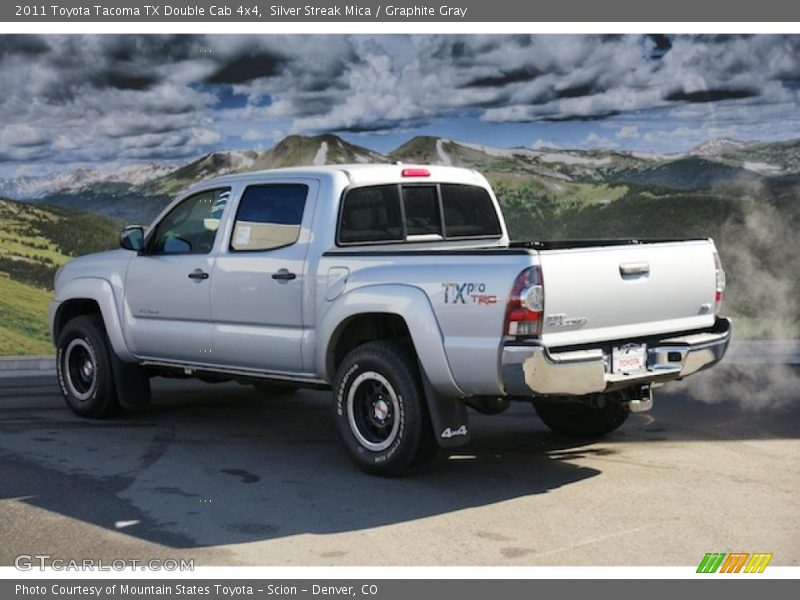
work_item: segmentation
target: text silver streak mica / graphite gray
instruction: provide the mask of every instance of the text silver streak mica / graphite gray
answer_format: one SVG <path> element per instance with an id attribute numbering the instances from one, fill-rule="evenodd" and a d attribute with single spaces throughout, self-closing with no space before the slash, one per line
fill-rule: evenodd
<path id="1" fill-rule="evenodd" d="M 143 406 L 148 400 L 150 375 L 193 375 L 209 380 L 231 379 L 262 386 L 332 386 L 335 414 L 347 451 L 365 471 L 393 475 L 423 461 L 428 437 L 441 446 L 460 445 L 470 440 L 466 404 L 484 412 L 500 412 L 511 399 L 531 399 L 545 422 L 560 432 L 597 436 L 620 426 L 629 411 L 649 408 L 654 386 L 719 363 L 730 341 L 730 322 L 719 315 L 725 282 L 718 255 L 711 239 L 510 242 L 497 200 L 484 177 L 471 170 L 437 166 L 399 165 L 347 165 L 285 169 L 227 176 L 196 184 L 171 203 L 149 228 L 126 228 L 120 250 L 77 258 L 58 271 L 50 316 L 63 392 L 72 410 L 89 417 L 110 416 L 116 407 Z M 68 348 L 86 347 L 80 365 Z"/>

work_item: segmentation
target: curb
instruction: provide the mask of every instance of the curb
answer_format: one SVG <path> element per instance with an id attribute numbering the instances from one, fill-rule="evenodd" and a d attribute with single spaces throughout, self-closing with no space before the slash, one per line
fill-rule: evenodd
<path id="1" fill-rule="evenodd" d="M 744 341 L 732 342 L 728 351 L 721 364 L 736 365 L 755 365 L 759 364 L 788 365 L 800 365 L 800 340 L 775 340 L 773 341 Z M 0 358 L 0 378 L 48 376 L 56 376 L 55 357 L 49 356 L 7 356 Z"/>
<path id="2" fill-rule="evenodd" d="M 5 357 L 0 357 L 0 378 L 48 376 L 56 374 L 55 357 L 49 356 L 7 356 Z"/>

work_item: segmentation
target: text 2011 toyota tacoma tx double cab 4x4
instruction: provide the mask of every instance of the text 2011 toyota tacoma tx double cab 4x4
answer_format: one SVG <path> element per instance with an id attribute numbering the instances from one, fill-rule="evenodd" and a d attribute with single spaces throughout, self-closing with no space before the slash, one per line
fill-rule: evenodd
<path id="1" fill-rule="evenodd" d="M 499 206 L 485 178 L 471 170 L 438 166 L 354 165 L 287 169 L 226 176 L 196 184 L 169 206 L 149 228 L 129 227 L 122 234 L 122 249 L 74 259 L 58 272 L 50 315 L 60 386 L 68 404 L 79 416 L 102 417 L 149 402 L 149 376 L 190 375 L 209 380 L 233 379 L 276 394 L 302 387 L 332 387 L 335 421 L 349 455 L 364 471 L 393 476 L 433 456 L 439 446 L 463 445 L 471 437 L 465 405 L 486 413 L 501 412 L 513 399 L 528 399 L 549 428 L 566 435 L 597 437 L 621 426 L 630 412 L 649 409 L 654 385 L 686 376 L 717 363 L 727 350 L 731 321 L 719 316 L 725 277 L 711 239 L 510 242 Z"/>

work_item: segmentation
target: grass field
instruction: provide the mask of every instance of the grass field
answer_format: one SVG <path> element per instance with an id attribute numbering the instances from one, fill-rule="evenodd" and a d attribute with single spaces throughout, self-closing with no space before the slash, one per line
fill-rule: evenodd
<path id="1" fill-rule="evenodd" d="M 0 355 L 23 355 L 52 354 L 54 350 L 49 338 L 47 319 L 48 306 L 52 296 L 52 283 L 56 270 L 74 256 L 111 248 L 117 245 L 119 224 L 107 218 L 87 212 L 52 206 L 0 199 Z"/>
<path id="2" fill-rule="evenodd" d="M 12 280 L 8 275 L 0 272 L 0 312 L 2 316 L 0 323 L 0 355 L 31 355 L 54 354 L 54 349 L 49 337 L 47 322 L 48 305 L 52 297 L 52 292 Z"/>

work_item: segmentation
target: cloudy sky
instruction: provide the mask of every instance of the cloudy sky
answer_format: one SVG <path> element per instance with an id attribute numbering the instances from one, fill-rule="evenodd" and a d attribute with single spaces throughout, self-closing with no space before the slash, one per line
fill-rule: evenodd
<path id="1" fill-rule="evenodd" d="M 0 37 L 0 176 L 42 173 L 86 164 L 96 166 L 138 161 L 184 161 L 215 149 L 267 148 L 288 134 L 334 132 L 355 143 L 386 152 L 415 135 L 428 134 L 503 147 L 548 145 L 564 148 L 612 148 L 658 152 L 678 152 L 706 140 L 724 137 L 766 141 L 800 136 L 800 36 L 600 36 L 566 35 L 284 36 L 5 36 Z"/>

